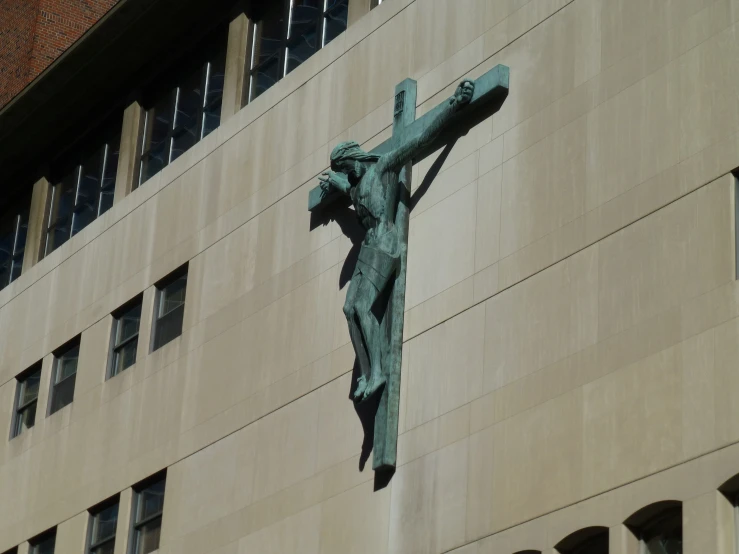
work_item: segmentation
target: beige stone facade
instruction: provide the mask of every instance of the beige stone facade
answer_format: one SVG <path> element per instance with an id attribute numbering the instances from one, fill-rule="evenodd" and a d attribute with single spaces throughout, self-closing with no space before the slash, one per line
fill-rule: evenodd
<path id="1" fill-rule="evenodd" d="M 84 552 L 90 508 L 116 494 L 122 495 L 115 554 L 127 553 L 132 485 L 164 469 L 168 470 L 160 554 L 513 554 L 527 550 L 553 554 L 563 538 L 588 527 L 607 527 L 611 554 L 639 554 L 639 540 L 625 522 L 637 511 L 661 500 L 681 502 L 685 554 L 736 553 L 734 506 L 719 488 L 739 472 L 739 291 L 736 278 L 734 171 L 739 165 L 739 0 L 387 0 L 371 11 L 353 6 L 349 29 L 270 90 L 222 122 L 221 127 L 135 191 L 121 184 L 113 208 L 0 292 L 0 430 L 10 430 L 18 374 L 43 360 L 39 407 L 47 406 L 54 350 L 81 333 L 81 348 L 74 403 L 48 417 L 41 407 L 34 427 L 15 438 L 0 440 L 0 552 L 16 546 L 26 554 L 30 537 L 57 526 L 57 554 Z M 511 67 L 511 91 L 501 111 L 458 141 L 433 184 L 411 215 L 398 468 L 388 487 L 374 492 L 370 465 L 358 471 L 363 431 L 348 396 L 354 356 L 342 311 L 340 275 L 351 244 L 334 222 L 311 230 L 307 198 L 335 143 L 351 138 L 371 148 L 390 136 L 394 86 L 408 76 L 418 81 L 419 116 L 449 95 L 463 76 L 479 76 L 499 63 Z M 156 282 L 186 262 L 189 268 L 183 335 L 155 352 L 142 339 L 136 365 L 106 381 L 113 310 L 143 292 L 142 338 L 150 335 Z M 413 186 L 420 185 L 434 158 L 414 167 Z M 118 176 L 132 175 L 134 165 L 123 155 Z M 134 107 L 126 112 L 127 129 L 139 116 Z M 231 27 L 245 37 L 243 20 Z"/>

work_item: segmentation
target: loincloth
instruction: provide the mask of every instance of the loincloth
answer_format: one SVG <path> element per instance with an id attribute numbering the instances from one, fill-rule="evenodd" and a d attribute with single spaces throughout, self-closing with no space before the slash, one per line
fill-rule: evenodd
<path id="1" fill-rule="evenodd" d="M 397 270 L 400 261 L 398 256 L 393 256 L 379 249 L 363 244 L 360 250 L 357 262 L 356 270 L 362 273 L 380 292 L 384 289 Z"/>

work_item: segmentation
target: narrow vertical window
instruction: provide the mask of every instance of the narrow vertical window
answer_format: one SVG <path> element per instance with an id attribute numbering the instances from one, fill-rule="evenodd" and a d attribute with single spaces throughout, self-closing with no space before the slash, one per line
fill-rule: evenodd
<path id="1" fill-rule="evenodd" d="M 629 518 L 625 523 L 632 531 L 639 541 L 639 554 L 682 554 L 682 506 L 680 502 L 674 501 L 665 501 L 653 504 L 643 508 Z"/>
<path id="2" fill-rule="evenodd" d="M 372 9 L 380 5 L 381 5 L 383 0 L 372 0 L 371 3 L 371 9 Z"/>
<path id="3" fill-rule="evenodd" d="M 22 269 L 26 243 L 31 199 L 30 196 L 23 198 L 20 203 L 0 217 L 0 290 L 7 286 L 20 276 Z"/>
<path id="4" fill-rule="evenodd" d="M 141 296 L 121 308 L 114 315 L 111 343 L 111 351 L 108 378 L 113 377 L 134 364 L 136 360 L 141 313 Z"/>
<path id="5" fill-rule="evenodd" d="M 131 550 L 131 554 L 149 554 L 159 548 L 166 480 L 166 476 L 133 489 L 135 491 L 132 522 L 133 528 Z"/>
<path id="6" fill-rule="evenodd" d="M 227 33 L 219 29 L 203 48 L 205 61 L 194 65 L 188 65 L 179 69 L 179 75 L 173 88 L 165 87 L 166 92 L 157 94 L 146 113 L 141 138 L 142 153 L 140 159 L 138 187 L 190 149 L 195 144 L 219 127 L 225 74 L 226 42 Z"/>
<path id="7" fill-rule="evenodd" d="M 41 374 L 41 362 L 39 362 L 18 377 L 16 390 L 15 409 L 12 426 L 11 438 L 18 436 L 24 431 L 33 427 L 35 422 Z"/>
<path id="8" fill-rule="evenodd" d="M 63 244 L 112 207 L 120 145 L 120 117 L 112 127 L 95 136 L 102 137 L 97 139 L 89 153 L 83 156 L 81 161 L 68 170 L 52 187 L 50 205 L 46 228 L 47 232 L 44 250 L 45 256 Z"/>
<path id="9" fill-rule="evenodd" d="M 118 521 L 119 503 L 117 496 L 112 502 L 108 502 L 102 506 L 90 511 L 89 533 L 88 540 L 89 547 L 88 554 L 113 554 L 115 547 L 116 530 Z"/>
<path id="10" fill-rule="evenodd" d="M 56 527 L 52 530 L 48 531 L 41 535 L 29 541 L 30 547 L 29 554 L 55 554 Z"/>
<path id="11" fill-rule="evenodd" d="M 66 406 L 72 403 L 74 397 L 74 393 L 80 346 L 79 341 L 79 337 L 71 343 L 55 354 L 49 409 L 49 416 Z"/>
<path id="12" fill-rule="evenodd" d="M 346 30 L 348 21 L 348 0 L 324 0 L 324 20 L 322 38 L 323 46 L 327 45 L 340 34 Z"/>
<path id="13" fill-rule="evenodd" d="M 187 281 L 187 265 L 169 276 L 156 286 L 155 312 L 154 316 L 153 333 L 154 333 L 152 350 L 156 350 L 181 335 L 184 315 Z"/>
<path id="14" fill-rule="evenodd" d="M 287 34 L 287 28 L 290 0 L 276 0 L 268 4 L 260 20 L 254 23 L 254 38 L 252 48 L 250 68 L 249 100 L 253 100 L 270 88 L 284 76 L 285 45 Z"/>

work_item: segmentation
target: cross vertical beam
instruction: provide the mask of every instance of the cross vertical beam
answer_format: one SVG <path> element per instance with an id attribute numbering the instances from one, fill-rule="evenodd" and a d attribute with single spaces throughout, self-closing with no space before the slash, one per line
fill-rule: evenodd
<path id="1" fill-rule="evenodd" d="M 399 176 L 397 206 L 395 220 L 400 245 L 400 266 L 395 279 L 384 324 L 388 341 L 388 348 L 384 355 L 383 365 L 386 370 L 387 380 L 380 399 L 375 421 L 373 451 L 373 469 L 383 471 L 395 469 L 397 448 L 401 376 L 407 257 L 407 249 L 409 225 L 412 164 L 408 163 Z M 411 79 L 406 79 L 396 87 L 392 144 L 394 148 L 402 144 L 416 115 L 417 83 Z"/>

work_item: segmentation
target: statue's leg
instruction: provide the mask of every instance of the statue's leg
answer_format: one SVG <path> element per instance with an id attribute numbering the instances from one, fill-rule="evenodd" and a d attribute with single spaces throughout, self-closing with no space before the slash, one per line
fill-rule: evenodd
<path id="1" fill-rule="evenodd" d="M 386 380 L 382 370 L 382 353 L 383 349 L 381 328 L 380 324 L 372 310 L 372 307 L 380 294 L 377 289 L 369 280 L 365 280 L 358 291 L 357 298 L 355 305 L 359 323 L 369 356 L 370 373 L 363 397 L 367 398 L 383 386 Z"/>
<path id="2" fill-rule="evenodd" d="M 371 375 L 371 367 L 369 357 L 362 334 L 360 327 L 356 304 L 358 293 L 361 287 L 361 282 L 366 278 L 359 272 L 355 272 L 350 283 L 343 309 L 348 325 L 350 337 L 357 358 L 360 371 L 360 375 L 354 395 L 354 399 L 362 399 Z"/>

